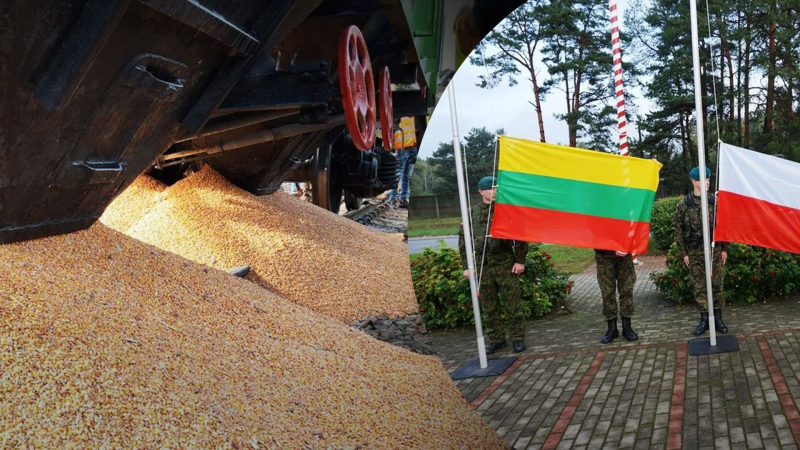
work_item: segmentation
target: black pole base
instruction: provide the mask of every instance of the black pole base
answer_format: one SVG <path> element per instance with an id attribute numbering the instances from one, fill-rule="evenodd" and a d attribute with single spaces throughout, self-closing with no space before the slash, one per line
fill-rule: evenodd
<path id="1" fill-rule="evenodd" d="M 735 352 L 739 351 L 738 339 L 733 335 L 718 335 L 716 341 L 717 346 L 710 346 L 710 338 L 701 338 L 689 340 L 689 355 L 694 356 L 722 353 Z"/>
<path id="2" fill-rule="evenodd" d="M 452 380 L 457 380 L 471 378 L 494 376 L 502 374 L 517 358 L 517 357 L 512 356 L 493 359 L 487 359 L 487 368 L 481 369 L 479 359 L 471 360 L 453 372 L 450 376 Z"/>

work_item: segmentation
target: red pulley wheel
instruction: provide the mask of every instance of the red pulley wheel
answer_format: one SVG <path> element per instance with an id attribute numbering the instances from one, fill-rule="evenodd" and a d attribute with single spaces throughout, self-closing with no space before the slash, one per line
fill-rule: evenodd
<path id="1" fill-rule="evenodd" d="M 372 149 L 376 135 L 376 108 L 374 78 L 366 43 L 358 27 L 351 25 L 343 31 L 340 38 L 338 56 L 338 64 L 340 87 L 346 123 L 352 137 L 353 144 L 360 150 L 365 151 Z"/>
<path id="2" fill-rule="evenodd" d="M 379 82 L 379 97 L 380 119 L 381 125 L 383 146 L 387 151 L 391 151 L 393 147 L 394 136 L 393 123 L 393 115 L 392 96 L 390 74 L 388 67 L 384 67 L 381 71 Z"/>

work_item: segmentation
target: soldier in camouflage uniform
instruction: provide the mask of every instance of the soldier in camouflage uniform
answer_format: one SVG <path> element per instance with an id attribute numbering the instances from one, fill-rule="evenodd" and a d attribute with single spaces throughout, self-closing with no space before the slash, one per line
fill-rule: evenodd
<path id="1" fill-rule="evenodd" d="M 631 318 L 634 312 L 633 299 L 633 290 L 636 277 L 632 256 L 624 252 L 609 250 L 603 250 L 595 249 L 595 257 L 598 281 L 603 299 L 603 314 L 607 322 L 608 328 L 600 343 L 607 344 L 620 335 L 617 326 L 617 316 L 618 312 L 616 294 L 619 290 L 619 307 L 622 320 L 622 334 L 628 341 L 634 341 L 638 339 L 637 333 L 632 329 Z"/>
<path id="2" fill-rule="evenodd" d="M 485 334 L 490 339 L 486 347 L 486 354 L 491 354 L 506 346 L 505 331 L 509 331 L 514 352 L 525 351 L 524 336 L 524 318 L 520 303 L 522 293 L 520 278 L 525 269 L 524 263 L 528 248 L 527 243 L 510 240 L 489 238 L 488 233 L 494 213 L 495 177 L 483 177 L 478 184 L 478 190 L 484 201 L 480 204 L 472 207 L 471 214 L 473 228 L 474 248 L 478 255 L 483 255 L 483 262 L 478 256 L 476 271 L 480 278 L 479 293 Z M 467 255 L 462 223 L 459 233 L 459 245 L 463 266 L 467 266 Z M 500 313 L 501 301 L 505 306 L 505 317 Z M 464 270 L 465 277 L 469 277 L 469 270 Z"/>
<path id="3" fill-rule="evenodd" d="M 699 167 L 690 170 L 690 176 L 694 189 L 693 193 L 688 194 L 678 205 L 674 218 L 675 236 L 677 245 L 689 270 L 697 306 L 701 311 L 700 323 L 694 331 L 694 335 L 700 335 L 709 329 L 709 320 L 704 259 L 704 249 L 702 231 L 701 190 Z M 723 294 L 723 285 L 725 273 L 724 266 L 727 260 L 728 243 L 717 242 L 713 248 L 712 279 L 712 292 L 715 304 L 714 317 L 716 329 L 722 333 L 727 333 L 728 329 L 722 319 L 722 309 L 725 305 L 725 300 Z M 708 193 L 709 215 L 709 235 L 713 236 L 715 221 L 714 212 L 715 197 L 713 193 Z M 706 188 L 708 189 L 710 182 L 711 171 L 706 167 Z"/>

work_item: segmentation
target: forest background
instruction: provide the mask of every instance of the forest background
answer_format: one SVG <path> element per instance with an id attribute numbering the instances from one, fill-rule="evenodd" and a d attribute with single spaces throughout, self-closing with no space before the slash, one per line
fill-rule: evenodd
<path id="1" fill-rule="evenodd" d="M 513 121 L 524 121 L 524 131 L 509 130 L 510 135 L 607 152 L 618 152 L 618 134 L 613 81 L 609 11 L 607 0 L 530 0 L 513 13 L 491 33 L 456 75 L 458 108 L 462 129 L 462 144 L 467 159 L 469 179 L 476 180 L 493 171 L 495 136 Z M 731 144 L 800 162 L 800 67 L 800 3 L 796 0 L 708 0 L 707 7 L 698 1 L 701 48 L 703 110 L 708 165 L 716 168 L 718 139 Z M 659 197 L 686 193 L 689 188 L 687 173 L 697 162 L 689 2 L 672 0 L 626 1 L 621 30 L 630 155 L 656 159 L 663 164 Z M 457 191 L 448 100 L 443 97 L 425 135 L 412 179 L 411 195 L 451 194 Z"/>

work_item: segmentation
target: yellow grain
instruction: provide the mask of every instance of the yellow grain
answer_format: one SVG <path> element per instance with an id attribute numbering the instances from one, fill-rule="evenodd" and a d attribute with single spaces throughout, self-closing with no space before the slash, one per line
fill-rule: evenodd
<path id="1" fill-rule="evenodd" d="M 97 224 L 88 230 L 65 235 L 0 246 L 0 448 L 247 448 L 256 443 L 261 448 L 508 448 L 461 396 L 437 358 L 418 355 L 373 339 L 332 318 L 309 311 L 250 282 L 190 262 Z M 11 296 L 28 307 L 20 309 Z"/>
<path id="2" fill-rule="evenodd" d="M 370 315 L 404 316 L 419 313 L 411 279 L 406 246 L 398 237 L 381 233 L 280 192 L 267 196 L 258 197 L 236 187 L 210 168 L 206 167 L 163 191 L 154 187 L 154 180 L 143 177 L 117 199 L 101 219 L 106 224 L 133 237 L 202 264 L 225 270 L 247 263 L 252 267 L 248 279 L 296 303 L 349 324 Z M 138 219 L 130 221 L 138 213 Z"/>

